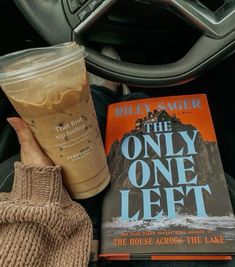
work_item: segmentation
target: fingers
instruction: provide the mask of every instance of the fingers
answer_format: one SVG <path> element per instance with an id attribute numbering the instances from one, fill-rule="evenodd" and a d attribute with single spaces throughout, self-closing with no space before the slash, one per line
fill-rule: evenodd
<path id="1" fill-rule="evenodd" d="M 52 161 L 44 154 L 36 140 L 29 127 L 22 119 L 15 117 L 13 118 L 8 118 L 7 120 L 9 123 L 14 129 L 17 135 L 19 142 L 21 146 L 21 160 L 23 164 L 32 164 L 38 166 L 53 165 Z"/>

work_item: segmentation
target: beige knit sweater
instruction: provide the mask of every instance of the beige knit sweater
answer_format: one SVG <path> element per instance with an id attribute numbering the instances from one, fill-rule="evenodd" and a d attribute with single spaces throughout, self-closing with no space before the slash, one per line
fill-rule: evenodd
<path id="1" fill-rule="evenodd" d="M 52 266 L 68 267 L 72 266 L 81 267 L 87 266 L 90 252 L 92 233 L 92 226 L 89 217 L 81 206 L 71 200 L 68 194 L 64 189 L 61 176 L 61 169 L 59 166 L 51 167 L 43 167 L 25 166 L 20 163 L 15 163 L 15 175 L 13 189 L 11 193 L 0 193 L 0 266 L 3 267 L 26 267 L 43 266 L 48 267 Z"/>

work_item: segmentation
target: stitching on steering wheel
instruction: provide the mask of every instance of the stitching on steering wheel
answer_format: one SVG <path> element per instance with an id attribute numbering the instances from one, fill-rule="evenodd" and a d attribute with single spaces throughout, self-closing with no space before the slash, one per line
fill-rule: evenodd
<path id="1" fill-rule="evenodd" d="M 0 185 L 0 191 L 4 185 L 9 177 L 10 177 L 10 174 L 11 176 L 14 171 L 12 169 L 3 179 L 3 180 Z"/>

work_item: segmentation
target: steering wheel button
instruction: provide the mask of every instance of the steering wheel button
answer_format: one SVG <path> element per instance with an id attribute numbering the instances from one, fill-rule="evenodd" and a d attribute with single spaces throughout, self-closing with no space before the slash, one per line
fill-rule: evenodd
<path id="1" fill-rule="evenodd" d="M 81 21 L 85 20 L 89 15 L 91 11 L 89 7 L 87 7 L 81 11 L 78 15 Z"/>
<path id="2" fill-rule="evenodd" d="M 67 0 L 68 2 L 69 8 L 71 12 L 71 13 L 75 13 L 78 9 L 80 6 L 80 4 L 76 1 L 78 0 Z"/>
<path id="3" fill-rule="evenodd" d="M 99 0 L 93 0 L 89 5 L 89 7 L 92 11 L 93 10 L 103 1 Z"/>

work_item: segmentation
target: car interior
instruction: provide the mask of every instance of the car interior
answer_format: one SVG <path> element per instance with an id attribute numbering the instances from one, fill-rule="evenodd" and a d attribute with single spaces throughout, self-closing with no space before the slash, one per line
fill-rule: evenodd
<path id="1" fill-rule="evenodd" d="M 152 97 L 203 93 L 207 95 L 223 164 L 225 172 L 231 177 L 235 177 L 235 166 L 234 161 L 235 149 L 234 134 L 235 128 L 233 118 L 235 111 L 235 106 L 232 91 L 235 87 L 235 0 L 229 0 L 69 0 L 49 0 L 34 1 L 16 0 L 12 1 L 0 0 L 0 22 L 2 31 L 0 47 L 0 55 L 28 48 L 53 45 L 74 40 L 85 47 L 88 53 L 86 61 L 88 71 L 106 79 L 127 84 L 131 92 L 143 92 Z M 19 153 L 19 145 L 15 134 L 5 120 L 16 113 L 0 89 L 0 163 Z M 121 61 L 114 60 L 102 54 L 101 51 L 104 46 L 111 46 L 120 54 Z M 235 266 L 235 261 L 229 264 L 220 262 L 217 266 Z M 125 266 L 117 263 L 112 266 Z"/>

